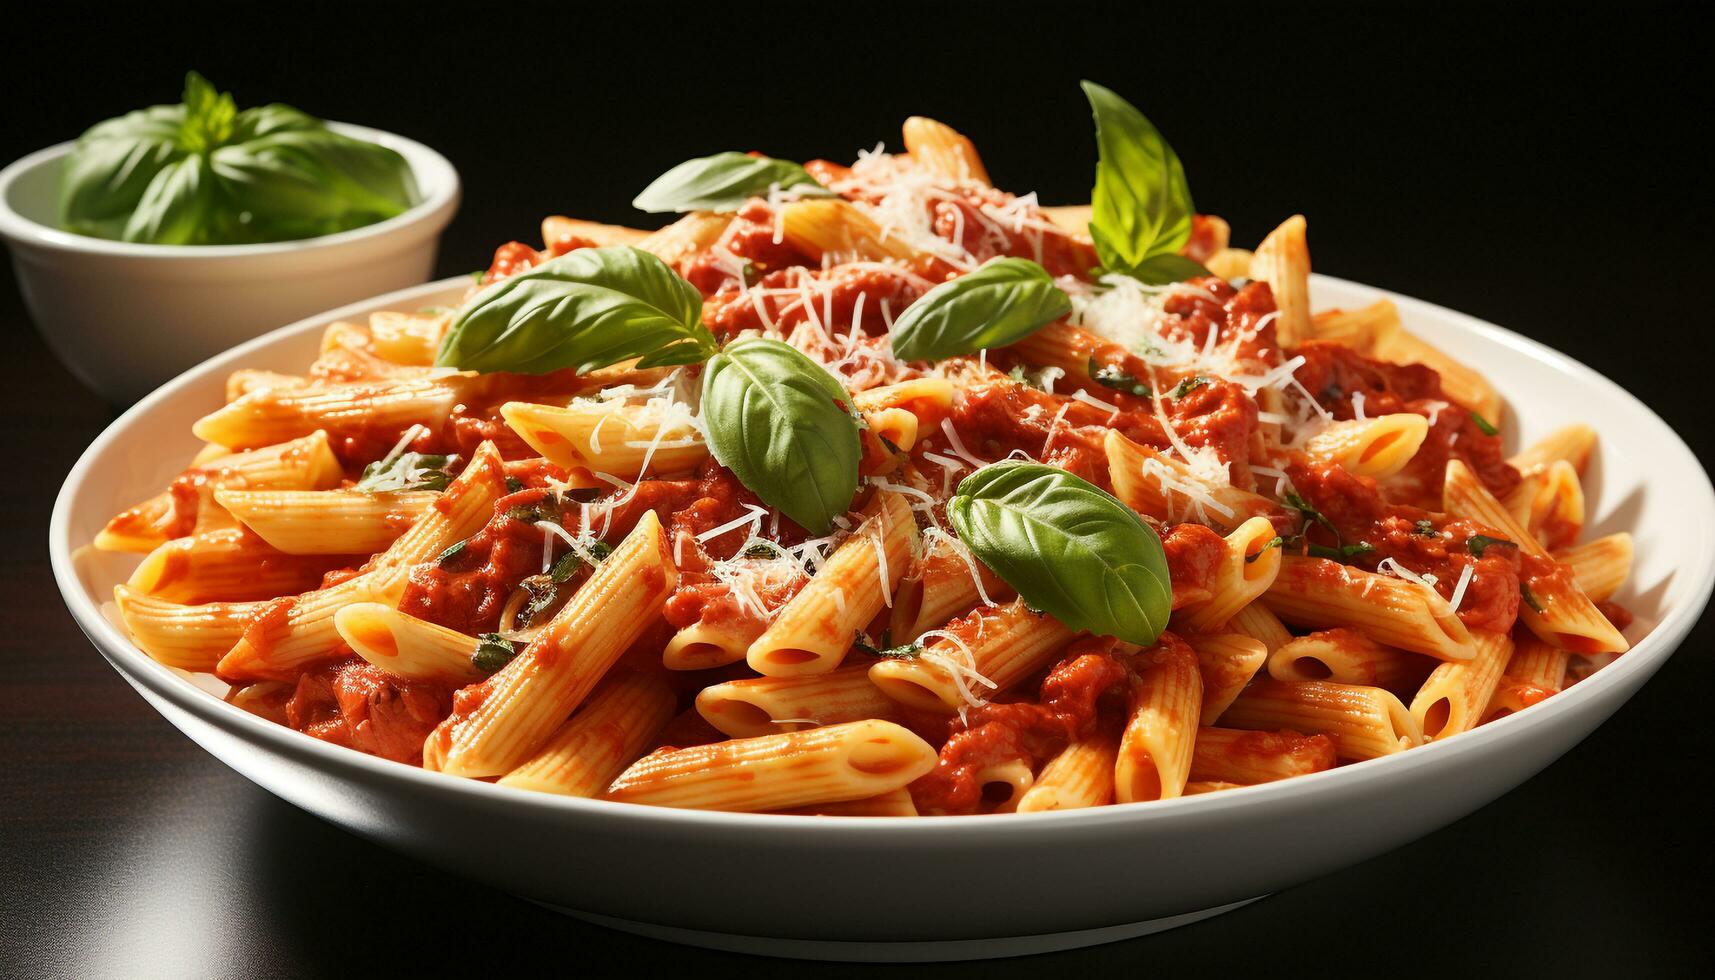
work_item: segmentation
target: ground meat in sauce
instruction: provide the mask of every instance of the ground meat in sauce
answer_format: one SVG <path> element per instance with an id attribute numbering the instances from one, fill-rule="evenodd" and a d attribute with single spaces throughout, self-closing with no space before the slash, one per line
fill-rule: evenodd
<path id="1" fill-rule="evenodd" d="M 1301 461 L 1288 464 L 1286 471 L 1301 498 L 1330 522 L 1338 533 L 1338 538 L 1313 520 L 1306 525 L 1306 540 L 1324 547 L 1370 545 L 1372 550 L 1352 554 L 1346 562 L 1374 572 L 1389 557 L 1413 574 L 1434 574 L 1438 593 L 1450 599 L 1465 568 L 1473 569 L 1457 613 L 1468 627 L 1498 631 L 1510 630 L 1516 618 L 1520 599 L 1521 549 L 1512 544 L 1471 541 L 1477 535 L 1499 539 L 1499 532 L 1478 523 L 1383 500 L 1374 479 L 1358 476 L 1335 464 Z"/>
<path id="2" fill-rule="evenodd" d="M 452 694 L 444 683 L 401 678 L 355 658 L 318 667 L 301 675 L 284 709 L 288 726 L 321 739 L 395 761 L 420 766 L 423 741 L 452 710 Z"/>
<path id="3" fill-rule="evenodd" d="M 1173 607 L 1178 608 L 1189 603 L 1208 598 L 1213 588 L 1218 570 L 1226 552 L 1225 540 L 1214 531 L 1202 525 L 1186 523 L 1170 526 L 1160 533 L 1173 590 Z"/>
<path id="4" fill-rule="evenodd" d="M 1038 702 L 993 702 L 968 709 L 964 719 L 954 718 L 947 722 L 948 733 L 935 769 L 908 787 L 920 812 L 927 814 L 977 813 L 983 803 L 983 787 L 977 778 L 984 768 L 1020 759 L 1036 767 L 1062 749 L 1069 740 L 1090 734 L 1100 725 L 1123 726 L 1125 692 L 1133 669 L 1118 652 L 1118 640 L 1088 637 L 1073 642 L 1041 683 Z M 1155 647 L 1137 656 L 1140 660 L 1166 653 L 1195 656 L 1187 645 L 1172 633 L 1163 633 Z"/>
<path id="5" fill-rule="evenodd" d="M 1428 508 L 1439 506 L 1446 463 L 1454 457 L 1465 462 L 1497 498 L 1506 496 L 1520 482 L 1518 472 L 1506 460 L 1499 436 L 1487 435 L 1469 408 L 1452 403 L 1443 392 L 1437 371 L 1420 364 L 1393 364 L 1366 357 L 1346 346 L 1332 341 L 1309 341 L 1291 352 L 1306 359 L 1294 376 L 1335 419 L 1347 420 L 1358 417 L 1353 396 L 1361 394 L 1364 417 L 1405 412 L 1423 415 L 1432 422 L 1421 448 L 1401 473 L 1387 480 L 1388 496 Z"/>

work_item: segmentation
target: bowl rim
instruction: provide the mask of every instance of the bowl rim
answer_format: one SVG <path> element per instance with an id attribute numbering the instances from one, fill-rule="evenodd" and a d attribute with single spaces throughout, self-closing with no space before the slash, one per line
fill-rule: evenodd
<path id="1" fill-rule="evenodd" d="M 1698 548 L 1699 563 L 1680 572 L 1694 576 L 1687 597 L 1625 654 L 1568 690 L 1475 730 L 1381 757 L 1281 781 L 1149 803 L 1032 813 L 962 815 L 913 820 L 727 812 L 663 807 L 547 794 L 444 775 L 341 747 L 255 716 L 184 679 L 134 646 L 84 593 L 75 566 L 75 553 L 89 544 L 74 545 L 69 538 L 72 502 L 97 461 L 111 451 L 160 404 L 209 373 L 220 371 L 289 335 L 397 303 L 419 303 L 469 284 L 462 275 L 403 289 L 307 318 L 258 336 L 190 369 L 147 396 L 108 425 L 73 465 L 57 496 L 49 524 L 50 557 L 56 583 L 80 628 L 126 679 L 229 734 L 343 780 L 399 779 L 418 792 L 452 794 L 468 804 L 532 808 L 539 815 L 564 819 L 621 820 L 667 834 L 694 829 L 713 834 L 771 833 L 846 838 L 862 827 L 886 826 L 890 842 L 942 841 L 984 826 L 1003 836 L 1057 825 L 1090 829 L 1219 816 L 1235 808 L 1304 801 L 1305 796 L 1354 790 L 1366 781 L 1401 780 L 1424 767 L 1446 765 L 1551 723 L 1641 672 L 1640 684 L 1674 652 L 1701 616 L 1715 586 L 1715 546 Z M 1702 480 L 1686 492 L 1697 501 L 1688 510 L 1703 535 L 1715 540 L 1715 490 L 1705 469 L 1677 432 L 1635 396 L 1587 366 L 1534 340 L 1460 312 L 1377 287 L 1314 273 L 1313 281 L 1389 296 L 1405 311 L 1440 316 L 1636 408 L 1657 424 L 1671 448 Z"/>
<path id="2" fill-rule="evenodd" d="M 439 151 L 408 137 L 371 127 L 329 120 L 327 126 L 342 134 L 386 145 L 404 156 L 425 195 L 421 201 L 396 216 L 369 225 L 317 237 L 279 242 L 217 245 L 168 245 L 117 241 L 78 234 L 25 217 L 9 204 L 11 186 L 24 176 L 69 154 L 78 140 L 68 140 L 25 155 L 0 170 L 0 233 L 14 245 L 22 244 L 60 252 L 163 261 L 238 259 L 326 250 L 388 236 L 436 219 L 458 204 L 463 186 L 456 168 Z"/>

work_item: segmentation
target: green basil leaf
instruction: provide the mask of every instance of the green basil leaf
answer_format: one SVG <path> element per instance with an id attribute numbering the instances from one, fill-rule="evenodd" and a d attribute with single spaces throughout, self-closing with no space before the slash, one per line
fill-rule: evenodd
<path id="1" fill-rule="evenodd" d="M 1013 343 L 1071 312 L 1071 301 L 1041 265 L 1018 257 L 993 259 L 972 272 L 936 286 L 914 302 L 892 323 L 891 344 L 894 356 L 907 360 L 937 360 Z"/>
<path id="2" fill-rule="evenodd" d="M 1086 81 L 1081 84 L 1095 116 L 1099 156 L 1092 198 L 1091 236 L 1104 270 L 1136 276 L 1146 282 L 1168 282 L 1186 278 L 1197 264 L 1177 257 L 1178 250 L 1189 240 L 1195 210 L 1182 165 L 1160 133 L 1135 107 L 1105 87 Z"/>
<path id="3" fill-rule="evenodd" d="M 325 129 L 296 129 L 280 131 L 215 150 L 209 159 L 226 195 L 254 226 L 263 229 L 296 229 L 299 233 L 274 232 L 256 237 L 302 237 L 301 232 L 320 234 L 371 224 L 404 212 L 421 198 L 409 165 L 395 150 L 349 138 Z"/>
<path id="4" fill-rule="evenodd" d="M 1186 257 L 1175 253 L 1152 256 L 1135 268 L 1125 271 L 1129 275 L 1148 285 L 1163 285 L 1212 274 L 1206 267 Z"/>
<path id="5" fill-rule="evenodd" d="M 480 635 L 477 647 L 471 657 L 472 665 L 485 674 L 493 674 L 503 668 L 516 656 L 517 652 L 513 644 L 499 633 L 486 633 Z"/>
<path id="6" fill-rule="evenodd" d="M 243 110 L 235 116 L 232 142 L 244 142 L 285 132 L 326 128 L 323 121 L 288 105 L 274 103 Z"/>
<path id="7" fill-rule="evenodd" d="M 767 195 L 772 188 L 794 191 L 799 197 L 830 197 L 834 194 L 815 181 L 801 165 L 792 162 L 730 151 L 680 163 L 657 178 L 634 199 L 633 206 L 645 212 L 736 211 L 752 198 Z"/>
<path id="8" fill-rule="evenodd" d="M 1153 644 L 1168 622 L 1172 599 L 1170 578 L 1160 538 L 1135 512 L 1099 488 L 1066 471 L 1043 464 L 1007 461 L 986 466 L 962 481 L 946 507 L 956 533 L 977 558 L 1013 587 L 1031 608 L 1043 610 L 1070 627 L 1146 646 Z"/>
<path id="9" fill-rule="evenodd" d="M 121 236 L 123 241 L 175 245 L 202 244 L 207 237 L 206 230 L 218 199 L 218 192 L 204 158 L 198 155 L 188 155 L 162 169 L 149 184 L 126 222 Z"/>
<path id="10" fill-rule="evenodd" d="M 1499 435 L 1499 429 L 1477 412 L 1473 410 L 1468 413 L 1472 421 L 1485 436 L 1495 436 Z"/>
<path id="11" fill-rule="evenodd" d="M 1095 356 L 1091 356 L 1088 361 L 1086 370 L 1092 380 L 1105 387 L 1139 397 L 1153 397 L 1150 385 L 1116 365 L 1102 365 Z"/>
<path id="12" fill-rule="evenodd" d="M 532 374 L 570 368 L 582 373 L 640 356 L 644 367 L 697 363 L 712 354 L 718 345 L 702 321 L 702 294 L 657 257 L 626 245 L 575 250 L 478 292 L 456 315 L 439 349 L 436 365 L 484 372 L 503 371 Z"/>
<path id="13" fill-rule="evenodd" d="M 1481 558 L 1489 547 L 1499 546 L 1518 549 L 1517 543 L 1507 539 L 1481 534 L 1475 534 L 1467 538 L 1467 549 L 1473 556 Z"/>
<path id="14" fill-rule="evenodd" d="M 230 93 L 221 93 L 205 78 L 195 71 L 187 72 L 183 100 L 185 119 L 178 138 L 179 145 L 190 153 L 205 153 L 225 144 L 231 137 L 237 113 L 236 105 Z"/>
<path id="15" fill-rule="evenodd" d="M 165 169 L 186 156 L 176 140 L 184 118 L 183 106 L 155 106 L 98 124 L 83 134 L 66 160 L 59 190 L 59 214 L 61 226 L 76 233 L 117 239 L 151 182 Z"/>
<path id="16" fill-rule="evenodd" d="M 847 513 L 858 485 L 860 452 L 859 429 L 850 411 L 847 391 L 822 366 L 783 342 L 757 338 L 732 343 L 705 365 L 701 409 L 712 455 L 758 497 L 816 535 L 829 533 L 835 517 Z"/>

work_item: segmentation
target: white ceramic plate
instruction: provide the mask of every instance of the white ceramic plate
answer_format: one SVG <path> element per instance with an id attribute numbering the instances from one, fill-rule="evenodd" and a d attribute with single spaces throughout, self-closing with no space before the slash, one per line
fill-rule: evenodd
<path id="1" fill-rule="evenodd" d="M 219 700 L 222 684 L 165 668 L 142 654 L 99 608 L 137 559 L 96 553 L 85 546 L 110 516 L 162 487 L 198 449 L 190 423 L 221 402 L 224 377 L 239 366 L 300 372 L 315 356 L 321 328 L 331 320 L 454 302 L 467 282 L 461 277 L 383 296 L 278 330 L 203 363 L 132 408 L 95 441 L 68 476 L 51 519 L 50 544 L 56 579 L 76 620 L 104 656 L 166 718 L 222 761 L 287 801 L 389 847 L 460 874 L 612 926 L 679 941 L 776 955 L 865 959 L 937 959 L 1010 955 L 1106 942 L 1182 924 L 1378 854 L 1445 825 L 1517 786 L 1589 734 L 1657 670 L 1697 621 L 1715 581 L 1715 493 L 1693 454 L 1658 416 L 1598 373 L 1528 339 L 1448 310 L 1395 295 L 1407 325 L 1456 357 L 1482 367 L 1510 404 L 1509 439 L 1526 442 L 1574 419 L 1592 425 L 1602 438 L 1586 480 L 1593 535 L 1627 529 L 1636 537 L 1635 575 L 1618 598 L 1636 612 L 1631 652 L 1565 693 L 1471 733 L 1404 753 L 1278 783 L 1171 801 L 1064 812 L 907 820 L 765 816 L 676 810 L 534 794 L 427 772 L 334 746 L 256 718 Z M 1388 293 L 1319 275 L 1312 286 L 1318 307 L 1356 307 Z"/>

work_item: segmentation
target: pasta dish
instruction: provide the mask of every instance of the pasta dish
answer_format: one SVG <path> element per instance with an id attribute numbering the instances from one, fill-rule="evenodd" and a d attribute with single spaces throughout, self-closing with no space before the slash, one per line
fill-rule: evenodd
<path id="1" fill-rule="evenodd" d="M 1089 205 L 1053 208 L 994 187 L 970 139 L 934 119 L 906 120 L 902 152 L 864 151 L 849 165 L 727 152 L 684 162 L 647 185 L 635 205 L 677 217 L 655 231 L 550 216 L 538 245 L 503 244 L 456 309 L 400 310 L 331 325 L 302 375 L 239 369 L 193 431 L 205 447 L 166 489 L 111 519 L 95 546 L 144 556 L 112 606 L 138 647 L 161 664 L 222 679 L 233 705 L 317 738 L 412 766 L 522 789 L 651 805 L 790 814 L 925 816 L 1071 809 L 1219 792 L 1353 764 L 1454 736 L 1555 695 L 1626 651 L 1630 615 L 1611 601 L 1632 564 L 1627 533 L 1580 541 L 1593 430 L 1574 423 L 1511 455 L 1502 450 L 1506 405 L 1484 376 L 1410 332 L 1389 300 L 1358 309 L 1313 310 L 1305 219 L 1288 217 L 1252 251 L 1231 246 L 1227 222 L 1195 210 L 1183 165 L 1147 118 L 1113 92 L 1086 82 L 1099 152 Z"/>

